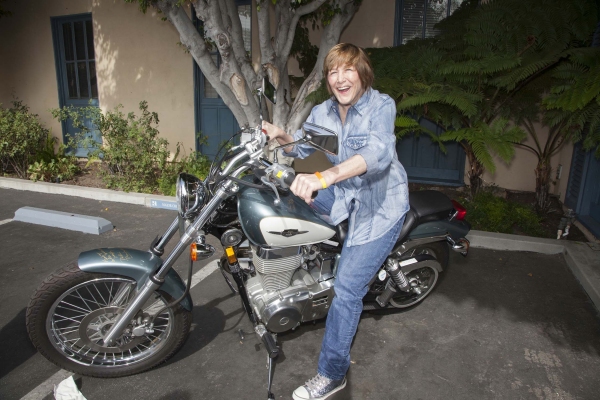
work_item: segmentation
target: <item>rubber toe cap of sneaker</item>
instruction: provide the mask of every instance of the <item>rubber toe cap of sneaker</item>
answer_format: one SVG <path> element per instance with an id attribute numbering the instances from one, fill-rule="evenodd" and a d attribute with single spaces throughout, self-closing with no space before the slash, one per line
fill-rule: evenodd
<path id="1" fill-rule="evenodd" d="M 293 393 L 293 399 L 296 400 L 308 400 L 310 399 L 310 395 L 307 390 L 304 386 L 299 386 Z"/>

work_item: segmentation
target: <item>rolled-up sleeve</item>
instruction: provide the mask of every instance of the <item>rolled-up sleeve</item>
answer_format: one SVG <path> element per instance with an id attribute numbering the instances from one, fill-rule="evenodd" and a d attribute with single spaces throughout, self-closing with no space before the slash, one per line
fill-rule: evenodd
<path id="1" fill-rule="evenodd" d="M 369 131 L 367 144 L 356 152 L 363 157 L 367 165 L 367 171 L 363 174 L 359 176 L 362 178 L 369 178 L 387 169 L 394 157 L 396 151 L 395 146 L 396 140 L 394 132 L 394 126 L 396 114 L 396 107 L 394 101 L 388 96 L 384 96 L 380 104 L 374 107 L 374 114 L 365 117 L 370 118 Z"/>

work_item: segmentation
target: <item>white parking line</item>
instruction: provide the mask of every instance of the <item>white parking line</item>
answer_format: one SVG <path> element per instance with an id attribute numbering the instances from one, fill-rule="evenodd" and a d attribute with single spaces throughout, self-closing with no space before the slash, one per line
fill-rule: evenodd
<path id="1" fill-rule="evenodd" d="M 72 375 L 72 372 L 61 370 L 39 385 L 25 396 L 20 399 L 23 400 L 41 400 L 49 394 L 54 392 L 54 386 L 59 384 L 62 381 Z M 218 269 L 217 260 L 211 262 L 192 275 L 191 289 L 211 274 Z M 0 221 L 0 225 L 7 222 L 3 221 Z"/>
<path id="2" fill-rule="evenodd" d="M 64 370 L 60 370 L 51 377 L 39 385 L 25 396 L 20 399 L 23 400 L 38 400 L 42 399 L 48 395 L 48 394 L 53 393 L 54 386 L 59 384 L 59 383 L 73 374 L 71 372 Z"/>
<path id="3" fill-rule="evenodd" d="M 6 224 L 13 221 L 11 220 L 13 219 L 8 219 L 0 221 L 0 225 Z"/>

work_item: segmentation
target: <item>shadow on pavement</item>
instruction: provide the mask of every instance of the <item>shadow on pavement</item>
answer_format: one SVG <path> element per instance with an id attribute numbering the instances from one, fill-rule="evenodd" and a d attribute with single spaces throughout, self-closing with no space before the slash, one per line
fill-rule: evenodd
<path id="1" fill-rule="evenodd" d="M 0 378 L 4 377 L 31 357 L 36 354 L 37 351 L 31 343 L 27 334 L 25 323 L 26 308 L 23 308 L 13 319 L 0 329 L 0 354 Z"/>

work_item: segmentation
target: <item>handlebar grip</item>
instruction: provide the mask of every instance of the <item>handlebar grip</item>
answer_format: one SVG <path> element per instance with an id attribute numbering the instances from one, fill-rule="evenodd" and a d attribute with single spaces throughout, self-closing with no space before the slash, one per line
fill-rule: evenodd
<path id="1" fill-rule="evenodd" d="M 287 174 L 284 179 L 284 183 L 288 185 L 289 186 L 291 186 L 293 182 L 294 181 L 296 176 L 295 175 L 290 173 L 291 174 Z"/>

